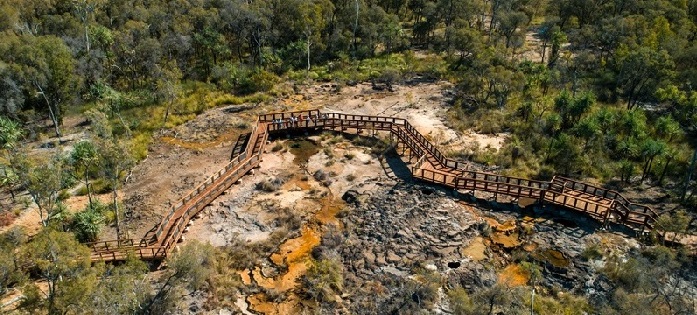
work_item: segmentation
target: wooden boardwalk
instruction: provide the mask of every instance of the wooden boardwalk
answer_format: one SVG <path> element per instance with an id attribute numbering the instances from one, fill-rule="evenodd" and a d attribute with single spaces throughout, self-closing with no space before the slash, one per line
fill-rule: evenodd
<path id="1" fill-rule="evenodd" d="M 140 240 L 128 239 L 95 242 L 88 244 L 92 250 L 91 259 L 95 261 L 121 261 L 133 256 L 146 260 L 161 260 L 169 256 L 186 231 L 190 220 L 206 206 L 213 202 L 217 197 L 259 164 L 270 133 L 288 133 L 293 131 L 324 130 L 365 133 L 389 132 L 391 141 L 401 144 L 401 152 L 412 164 L 411 170 L 413 177 L 426 182 L 442 185 L 460 191 L 480 191 L 520 198 L 529 198 L 575 210 L 589 215 L 605 224 L 614 223 L 625 225 L 637 230 L 644 231 L 652 229 L 657 216 L 651 208 L 631 202 L 617 192 L 561 177 L 555 177 L 549 182 L 532 180 L 470 170 L 467 163 L 447 158 L 441 151 L 407 121 L 399 118 L 335 113 L 323 113 L 317 110 L 295 112 L 273 113 L 259 116 L 252 132 L 239 138 L 233 147 L 230 162 L 222 169 L 210 177 L 175 204 L 157 226 Z"/>

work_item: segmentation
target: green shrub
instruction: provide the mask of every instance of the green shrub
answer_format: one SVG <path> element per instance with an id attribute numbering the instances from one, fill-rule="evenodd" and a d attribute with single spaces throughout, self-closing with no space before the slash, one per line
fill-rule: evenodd
<path id="1" fill-rule="evenodd" d="M 643 249 L 641 255 L 650 260 L 653 264 L 663 266 L 670 266 L 676 264 L 676 254 L 670 248 L 663 246 L 654 246 Z"/>
<path id="2" fill-rule="evenodd" d="M 449 291 L 448 294 L 451 310 L 456 314 L 470 314 L 474 313 L 474 305 L 471 299 L 464 288 L 459 287 Z"/>
<path id="3" fill-rule="evenodd" d="M 142 161 L 147 157 L 148 153 L 148 148 L 152 140 L 152 134 L 144 132 L 142 133 L 138 133 L 134 135 L 130 143 L 130 151 L 133 158 L 137 161 Z"/>
<path id="4" fill-rule="evenodd" d="M 229 94 L 225 94 L 223 95 L 215 98 L 212 102 L 215 106 L 232 105 L 236 105 L 243 104 L 244 102 L 244 98 Z"/>
<path id="5" fill-rule="evenodd" d="M 274 177 L 276 178 L 271 178 L 263 181 L 256 184 L 256 189 L 261 190 L 267 192 L 273 192 L 279 190 L 281 186 L 282 186 L 284 182 L 282 178 Z"/>
<path id="6" fill-rule="evenodd" d="M 215 248 L 209 244 L 204 244 L 194 240 L 182 247 L 180 251 L 167 258 L 168 271 L 170 275 L 169 280 L 185 285 L 189 290 L 194 291 L 202 288 L 210 279 L 214 272 L 215 256 Z"/>
<path id="7" fill-rule="evenodd" d="M 112 186 L 111 187 L 111 182 L 105 179 L 99 178 L 101 179 L 94 180 L 91 184 L 91 189 L 93 194 L 102 194 L 106 193 L 111 192 Z M 86 195 L 86 189 L 84 186 L 80 188 L 79 192 L 82 192 L 84 189 L 84 194 L 82 195 Z"/>
<path id="8" fill-rule="evenodd" d="M 599 244 L 596 243 L 592 243 L 587 246 L 580 254 L 583 259 L 587 261 L 601 259 L 603 256 L 603 254 Z"/>
<path id="9" fill-rule="evenodd" d="M 242 95 L 252 94 L 258 92 L 269 92 L 279 80 L 277 76 L 270 72 L 263 70 L 254 70 L 256 71 L 249 72 L 243 71 L 236 79 L 235 90 Z"/>
<path id="10" fill-rule="evenodd" d="M 345 139 L 340 135 L 338 135 L 333 137 L 329 140 L 329 144 L 332 145 L 336 144 L 343 141 Z"/>
<path id="11" fill-rule="evenodd" d="M 323 152 L 327 157 L 331 158 L 335 155 L 333 155 L 333 151 L 328 147 L 325 147 L 324 149 L 323 147 Z"/>
<path id="12" fill-rule="evenodd" d="M 57 199 L 59 201 L 64 201 L 70 198 L 71 196 L 70 192 L 68 190 L 64 189 L 59 192 Z"/>
<path id="13" fill-rule="evenodd" d="M 109 210 L 104 213 L 104 223 L 105 225 L 109 225 L 113 224 L 116 220 L 116 214 L 113 210 Z"/>
<path id="14" fill-rule="evenodd" d="M 95 201 L 84 210 L 75 214 L 73 218 L 72 229 L 77 239 L 81 242 L 89 242 L 97 240 L 97 238 L 106 220 L 105 215 L 109 207 L 97 201 Z"/>
<path id="15" fill-rule="evenodd" d="M 277 152 L 283 149 L 284 147 L 282 143 L 278 142 L 272 147 L 272 152 Z"/>
<path id="16" fill-rule="evenodd" d="M 250 128 L 250 123 L 249 123 L 245 121 L 241 121 L 234 124 L 234 127 L 238 129 L 246 129 Z"/>
<path id="17" fill-rule="evenodd" d="M 313 261 L 302 281 L 303 286 L 302 291 L 307 297 L 316 302 L 326 302 L 331 303 L 335 302 L 335 295 L 341 294 L 343 287 L 343 266 L 341 262 L 333 259 L 325 259 L 317 261 Z"/>

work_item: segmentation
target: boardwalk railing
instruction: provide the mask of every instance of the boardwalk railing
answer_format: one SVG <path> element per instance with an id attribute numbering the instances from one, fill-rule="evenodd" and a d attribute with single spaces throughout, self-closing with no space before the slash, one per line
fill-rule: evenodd
<path id="1" fill-rule="evenodd" d="M 248 137 L 244 137 L 246 145 L 230 162 L 203 182 L 172 206 L 150 236 L 139 240 L 126 239 L 89 243 L 92 261 L 110 261 L 125 260 L 130 254 L 145 260 L 160 260 L 165 258 L 176 248 L 192 218 L 248 172 L 259 165 L 269 133 L 297 130 L 337 130 L 344 131 L 348 129 L 382 131 L 390 132 L 390 137 L 409 149 L 409 159 L 415 158 L 417 162 L 411 168 L 414 178 L 459 190 L 480 191 L 517 197 L 531 198 L 583 212 L 605 223 L 614 222 L 642 230 L 653 228 L 657 215 L 650 207 L 633 203 L 617 192 L 563 177 L 555 177 L 549 182 L 540 181 L 469 170 L 466 162 L 449 159 L 440 150 L 405 119 L 391 117 L 347 114 L 341 113 L 323 113 L 317 110 L 261 114 Z"/>

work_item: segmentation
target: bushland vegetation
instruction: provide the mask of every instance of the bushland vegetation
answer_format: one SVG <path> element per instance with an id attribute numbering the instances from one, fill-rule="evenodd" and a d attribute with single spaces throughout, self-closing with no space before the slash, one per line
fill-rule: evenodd
<path id="1" fill-rule="evenodd" d="M 27 312 L 76 313 L 92 310 L 96 313 L 154 312 L 153 306 L 166 307 L 174 289 L 200 290 L 204 283 L 223 279 L 191 269 L 192 262 L 171 263 L 173 273 L 155 288 L 141 280 L 147 266 L 132 260 L 122 266 L 89 266 L 86 249 L 78 243 L 96 239 L 103 224 L 115 224 L 119 238 L 128 232 L 120 230 L 123 212 L 117 193 L 134 164 L 145 158 L 154 132 L 183 123 L 214 106 L 260 102 L 292 93 L 292 85 L 334 80 L 338 87 L 363 81 L 383 82 L 388 86 L 415 78 L 451 81 L 454 85 L 449 124 L 458 129 L 511 135 L 502 150 L 495 152 L 473 149 L 451 154 L 499 167 L 505 173 L 546 179 L 555 174 L 594 179 L 617 188 L 640 185 L 665 186 L 671 201 L 680 203 L 681 210 L 663 215 L 658 228 L 678 235 L 688 229 L 695 210 L 695 172 L 697 128 L 697 45 L 697 2 L 664 0 L 599 1 L 585 0 L 379 0 L 184 0 L 180 1 L 28 0 L 0 0 L 0 186 L 15 204 L 34 204 L 44 230 L 30 239 L 18 228 L 4 234 L 0 248 L 0 293 L 23 287 L 22 309 Z M 637 270 L 658 259 L 668 272 L 681 256 L 661 248 L 659 253 L 644 253 L 628 261 L 618 260 L 606 270 L 607 277 L 619 283 L 609 306 L 623 306 L 650 295 L 649 309 L 674 311 L 681 306 L 672 302 L 673 292 L 651 291 L 625 270 Z M 341 289 L 340 272 L 329 272 L 338 265 L 330 260 L 318 260 L 309 274 L 307 296 L 326 304 Z M 455 310 L 487 310 L 472 303 L 486 299 L 491 313 L 502 289 L 495 287 L 480 294 L 452 291 Z M 82 129 L 65 130 L 66 117 L 84 118 L 88 136 L 68 150 L 61 149 L 65 135 Z M 64 201 L 73 193 L 88 195 L 89 205 L 82 211 L 67 211 Z M 184 249 L 179 259 L 209 257 L 212 250 L 204 248 L 194 255 Z M 224 256 L 194 263 L 215 270 L 225 269 L 210 261 L 225 261 Z M 16 211 L 0 209 L 0 224 L 10 224 Z M 415 287 L 409 291 L 429 302 L 433 292 Z M 41 141 L 44 154 L 29 151 L 23 143 Z M 98 193 L 113 193 L 109 203 L 92 199 Z M 48 282 L 48 290 L 38 290 L 30 279 Z M 645 281 L 659 279 L 676 280 L 658 275 Z"/>

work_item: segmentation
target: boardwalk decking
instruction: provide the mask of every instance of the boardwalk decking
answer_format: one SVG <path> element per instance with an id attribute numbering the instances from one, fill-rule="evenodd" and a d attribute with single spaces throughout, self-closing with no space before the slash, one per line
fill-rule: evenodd
<path id="1" fill-rule="evenodd" d="M 167 257 L 180 239 L 191 219 L 206 206 L 251 170 L 259 165 L 269 133 L 309 130 L 319 130 L 389 132 L 392 140 L 401 144 L 402 153 L 413 163 L 411 170 L 413 177 L 426 182 L 442 185 L 460 191 L 482 191 L 519 198 L 530 198 L 582 212 L 606 224 L 611 222 L 625 225 L 638 230 L 650 230 L 658 215 L 649 207 L 632 203 L 617 192 L 561 177 L 554 177 L 551 182 L 538 181 L 470 170 L 467 163 L 447 158 L 441 151 L 407 121 L 399 118 L 335 113 L 322 113 L 317 110 L 296 112 L 274 113 L 259 116 L 252 132 L 239 138 L 233 147 L 230 162 L 223 168 L 182 198 L 147 236 L 139 240 L 128 239 L 115 241 L 104 241 L 87 244 L 92 248 L 91 260 L 115 261 L 124 260 L 130 255 L 146 260 L 160 260 Z"/>

